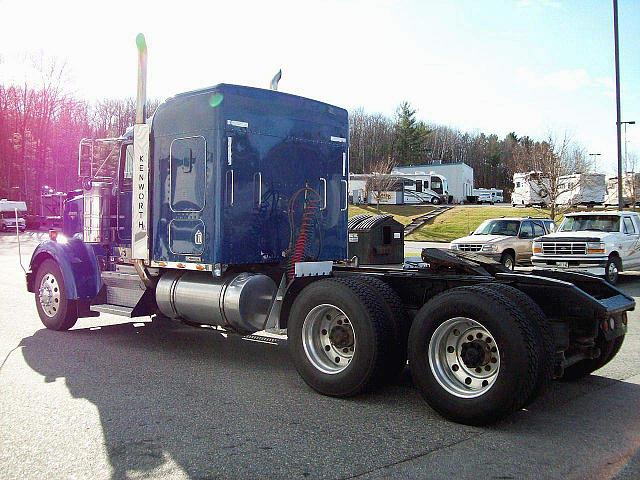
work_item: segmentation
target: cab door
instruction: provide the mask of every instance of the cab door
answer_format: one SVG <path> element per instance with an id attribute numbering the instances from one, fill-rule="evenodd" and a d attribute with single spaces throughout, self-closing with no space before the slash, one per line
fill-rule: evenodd
<path id="1" fill-rule="evenodd" d="M 169 151 L 168 199 L 169 209 L 167 224 L 168 245 L 171 254 L 176 257 L 188 260 L 198 261 L 204 250 L 205 240 L 208 234 L 202 217 L 206 202 L 206 192 L 207 164 L 206 160 L 207 144 L 206 139 L 202 136 L 187 136 L 175 138 L 171 141 Z"/>
<path id="2" fill-rule="evenodd" d="M 533 222 L 527 220 L 522 222 L 521 223 L 518 239 L 516 246 L 516 263 L 529 262 L 532 254 L 532 245 L 534 236 L 534 227 Z"/>
<path id="3" fill-rule="evenodd" d="M 636 222 L 634 222 L 631 216 L 623 216 L 621 219 L 621 232 L 622 256 L 623 268 L 628 269 L 637 268 L 640 263 L 640 231 Z"/>

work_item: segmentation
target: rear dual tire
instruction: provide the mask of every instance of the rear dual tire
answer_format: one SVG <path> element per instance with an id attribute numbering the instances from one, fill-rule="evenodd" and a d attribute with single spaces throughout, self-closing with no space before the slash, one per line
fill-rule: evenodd
<path id="1" fill-rule="evenodd" d="M 501 419 L 532 402 L 551 380 L 553 339 L 550 331 L 544 331 L 549 323 L 538 324 L 542 311 L 537 311 L 531 319 L 533 301 L 528 296 L 509 286 L 478 285 L 451 289 L 433 298 L 419 311 L 414 320 L 409 334 L 409 363 L 414 382 L 429 405 L 446 418 L 463 424 L 484 425 Z"/>
<path id="2" fill-rule="evenodd" d="M 293 303 L 288 322 L 289 347 L 295 367 L 305 382 L 313 389 L 324 395 L 346 397 L 374 389 L 390 381 L 398 375 L 406 364 L 406 337 L 408 333 L 408 323 L 404 314 L 402 304 L 391 287 L 380 280 L 361 276 L 350 276 L 319 280 L 304 288 Z"/>

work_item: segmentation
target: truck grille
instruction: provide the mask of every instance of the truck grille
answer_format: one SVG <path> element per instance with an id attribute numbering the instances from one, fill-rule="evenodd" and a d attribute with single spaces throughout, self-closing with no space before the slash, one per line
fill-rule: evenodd
<path id="1" fill-rule="evenodd" d="M 476 252 L 481 251 L 482 245 L 483 244 L 459 244 L 459 250 L 464 251 L 472 252 Z"/>
<path id="2" fill-rule="evenodd" d="M 542 253 L 546 255 L 585 255 L 587 252 L 587 246 L 585 242 L 542 242 Z"/>

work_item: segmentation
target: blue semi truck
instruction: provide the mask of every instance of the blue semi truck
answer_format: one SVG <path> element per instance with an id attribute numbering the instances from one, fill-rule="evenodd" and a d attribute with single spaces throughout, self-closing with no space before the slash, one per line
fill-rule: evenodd
<path id="1" fill-rule="evenodd" d="M 157 316 L 257 339 L 285 339 L 298 372 L 310 387 L 325 395 L 344 397 L 371 390 L 394 380 L 409 363 L 414 382 L 427 402 L 441 414 L 455 421 L 477 425 L 493 422 L 532 402 L 553 378 L 581 378 L 612 359 L 622 344 L 627 327 L 627 311 L 634 308 L 634 300 L 600 279 L 586 275 L 539 270 L 531 273 L 511 273 L 492 260 L 467 252 L 422 251 L 422 258 L 399 265 L 363 265 L 348 256 L 348 114 L 343 108 L 281 92 L 226 84 L 178 95 L 161 104 L 151 117 L 146 117 L 146 43 L 138 36 L 139 70 L 136 124 L 118 139 L 82 140 L 79 150 L 79 173 L 84 189 L 66 198 L 62 229 L 35 249 L 26 278 L 28 290 L 34 294 L 38 314 L 47 329 L 69 330 L 80 317 L 94 317 L 106 313 L 128 317 Z"/>

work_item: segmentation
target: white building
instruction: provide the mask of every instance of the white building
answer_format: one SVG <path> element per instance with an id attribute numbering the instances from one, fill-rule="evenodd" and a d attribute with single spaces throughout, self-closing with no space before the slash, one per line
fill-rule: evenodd
<path id="1" fill-rule="evenodd" d="M 446 178 L 448 185 L 448 191 L 454 203 L 461 203 L 467 200 L 467 197 L 473 194 L 474 177 L 473 176 L 473 168 L 464 163 L 443 163 L 439 164 L 428 164 L 404 166 L 400 166 L 393 169 L 392 173 L 397 174 L 424 174 L 422 175 L 437 174 Z"/>

